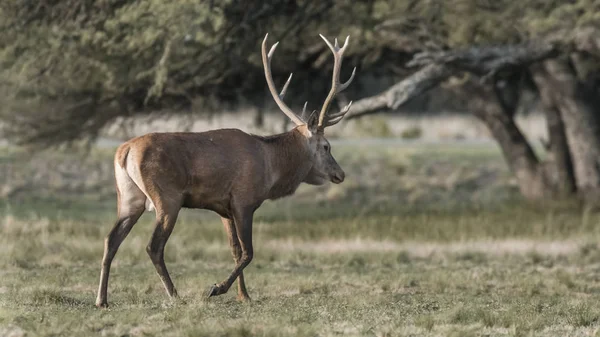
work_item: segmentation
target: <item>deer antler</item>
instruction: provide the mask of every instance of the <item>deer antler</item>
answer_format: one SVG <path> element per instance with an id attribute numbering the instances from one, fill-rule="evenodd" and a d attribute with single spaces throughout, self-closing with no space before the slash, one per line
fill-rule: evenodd
<path id="1" fill-rule="evenodd" d="M 339 79 L 343 56 L 349 41 L 349 35 L 345 40 L 344 45 L 340 48 L 336 37 L 335 41 L 333 46 L 324 36 L 320 34 L 320 36 L 325 42 L 334 55 L 334 63 L 332 81 L 332 86 L 330 91 L 322 106 L 318 121 L 317 131 L 323 133 L 324 128 L 338 123 L 350 109 L 352 101 L 339 112 L 331 115 L 327 115 L 328 109 L 336 95 L 346 89 L 351 83 L 355 75 L 356 67 L 355 67 L 349 80 L 341 84 Z"/>
<path id="2" fill-rule="evenodd" d="M 303 120 L 286 105 L 283 100 L 284 97 L 292 77 L 291 73 L 283 88 L 280 94 L 278 94 L 272 77 L 271 70 L 271 60 L 275 50 L 279 42 L 277 42 L 273 45 L 267 54 L 266 47 L 268 33 L 267 33 L 262 43 L 262 60 L 264 68 L 265 75 L 268 87 L 276 103 L 282 111 L 284 113 L 298 126 L 306 124 Z"/>

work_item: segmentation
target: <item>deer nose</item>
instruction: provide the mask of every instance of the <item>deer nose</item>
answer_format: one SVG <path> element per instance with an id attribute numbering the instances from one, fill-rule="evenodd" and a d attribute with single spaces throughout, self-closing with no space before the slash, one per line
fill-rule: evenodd
<path id="1" fill-rule="evenodd" d="M 332 182 L 338 184 L 343 182 L 345 178 L 345 174 L 343 171 L 334 173 L 332 178 Z"/>

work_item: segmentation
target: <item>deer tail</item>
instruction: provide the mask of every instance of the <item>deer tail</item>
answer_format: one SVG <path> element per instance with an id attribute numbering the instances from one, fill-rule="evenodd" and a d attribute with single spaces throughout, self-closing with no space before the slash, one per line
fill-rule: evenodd
<path id="1" fill-rule="evenodd" d="M 118 148 L 116 155 L 116 161 L 119 165 L 121 168 L 125 169 L 125 166 L 128 154 L 130 150 L 130 145 L 128 144 L 124 144 Z"/>

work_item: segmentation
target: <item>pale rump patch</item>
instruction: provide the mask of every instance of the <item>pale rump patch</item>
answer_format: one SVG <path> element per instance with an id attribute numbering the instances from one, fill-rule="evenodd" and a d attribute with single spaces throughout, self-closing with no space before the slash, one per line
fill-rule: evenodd
<path id="1" fill-rule="evenodd" d="M 326 253 L 369 252 L 406 252 L 415 257 L 427 257 L 437 253 L 454 253 L 477 252 L 493 255 L 514 254 L 527 254 L 533 252 L 545 255 L 565 255 L 577 252 L 583 243 L 576 240 L 560 241 L 543 241 L 511 239 L 507 240 L 490 240 L 444 243 L 430 243 L 408 242 L 399 243 L 390 241 L 381 241 L 357 239 L 353 240 L 327 240 L 315 242 L 309 242 L 289 240 L 273 240 L 265 243 L 267 248 L 280 251 L 296 251 Z"/>
<path id="2" fill-rule="evenodd" d="M 122 168 L 115 160 L 115 177 L 120 196 L 119 210 L 122 215 L 128 214 L 142 207 L 144 207 L 149 210 L 147 201 L 148 199 L 144 191 L 140 188 L 138 183 L 133 179 L 132 179 L 130 171 L 136 171 L 128 168 L 135 167 L 131 161 L 131 152 L 126 161 L 125 168 Z M 152 202 L 149 202 L 152 207 L 153 208 Z"/>

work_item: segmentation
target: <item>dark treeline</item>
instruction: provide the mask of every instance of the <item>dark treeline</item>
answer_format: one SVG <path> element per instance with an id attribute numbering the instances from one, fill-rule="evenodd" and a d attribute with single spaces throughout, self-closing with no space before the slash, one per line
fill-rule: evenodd
<path id="1" fill-rule="evenodd" d="M 453 1 L 417 0 L 368 1 L 346 0 L 198 1 L 124 0 L 7 0 L 0 3 L 0 96 L 3 102 L 0 113 L 4 136 L 17 144 L 42 147 L 95 138 L 104 126 L 121 116 L 130 116 L 164 109 L 175 113 L 192 111 L 200 117 L 233 103 L 254 106 L 263 111 L 266 104 L 273 105 L 267 93 L 260 58 L 260 44 L 266 33 L 281 43 L 273 63 L 274 77 L 282 83 L 291 71 L 295 74 L 286 100 L 299 107 L 308 98 L 311 110 L 327 93 L 330 80 L 331 55 L 317 34 L 341 38 L 351 35 L 351 46 L 346 54 L 344 73 L 358 66 L 357 79 L 345 94 L 355 100 L 349 119 L 416 103 L 418 110 L 444 109 L 469 111 L 486 124 L 498 142 L 524 196 L 534 199 L 576 194 L 586 200 L 600 200 L 600 2 L 596 0 L 457 0 Z M 550 135 L 544 160 L 540 159 L 513 119 L 517 111 L 528 111 L 534 105 L 545 112 Z"/>

